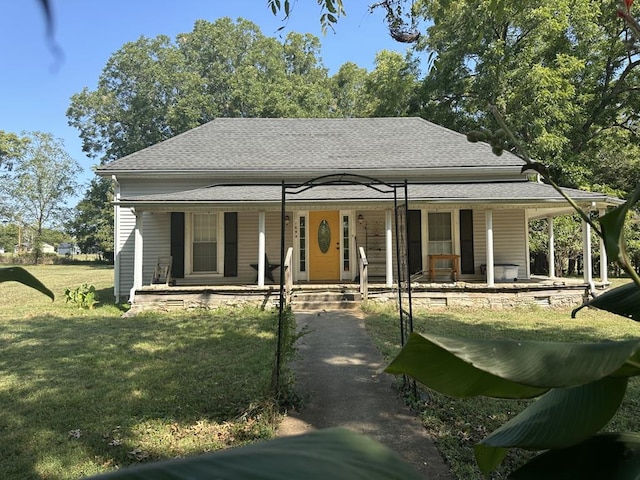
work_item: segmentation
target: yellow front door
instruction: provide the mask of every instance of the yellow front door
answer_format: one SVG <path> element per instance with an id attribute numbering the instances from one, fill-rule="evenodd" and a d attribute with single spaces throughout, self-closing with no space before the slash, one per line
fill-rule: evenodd
<path id="1" fill-rule="evenodd" d="M 340 243 L 341 239 L 340 216 L 338 211 L 309 211 L 309 280 L 314 281 L 336 281 L 340 280 Z"/>

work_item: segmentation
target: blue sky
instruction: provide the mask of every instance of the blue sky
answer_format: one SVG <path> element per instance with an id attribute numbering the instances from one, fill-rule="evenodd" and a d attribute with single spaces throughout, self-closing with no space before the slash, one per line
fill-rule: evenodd
<path id="1" fill-rule="evenodd" d="M 0 19 L 0 41 L 2 45 L 0 85 L 0 130 L 16 133 L 24 131 L 45 131 L 63 140 L 67 151 L 86 170 L 79 178 L 83 183 L 92 176 L 91 168 L 97 161 L 89 158 L 82 152 L 77 130 L 67 126 L 66 110 L 71 96 L 84 88 L 95 89 L 100 74 L 109 57 L 125 43 L 138 39 L 141 35 L 152 37 L 162 34 L 175 38 L 177 34 L 191 31 L 197 18 L 214 21 L 219 17 L 245 18 L 257 24 L 266 36 L 284 35 L 289 31 L 314 34 L 321 39 L 323 62 L 332 75 L 344 62 L 351 61 L 371 71 L 376 52 L 385 49 L 406 52 L 406 45 L 391 40 L 385 27 L 383 12 L 378 10 L 370 14 L 367 0 L 345 0 L 347 16 L 340 19 L 335 33 L 329 32 L 323 37 L 319 21 L 320 13 L 316 0 L 299 0 L 295 3 L 291 18 L 287 23 L 282 23 L 282 16 L 274 17 L 264 0 L 53 0 L 56 40 L 64 55 L 63 61 L 57 64 L 45 38 L 45 24 L 39 0 L 11 0 L 3 3 Z M 70 203 L 74 205 L 84 192 L 84 187 Z M 281 32 L 276 31 L 283 24 L 286 28 Z"/>

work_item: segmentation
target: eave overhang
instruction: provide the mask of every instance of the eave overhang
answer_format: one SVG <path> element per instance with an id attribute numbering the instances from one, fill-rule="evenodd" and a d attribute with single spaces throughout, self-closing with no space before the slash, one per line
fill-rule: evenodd
<path id="1" fill-rule="evenodd" d="M 532 209 L 543 209 L 568 206 L 568 202 L 549 185 L 534 182 L 521 181 L 515 182 L 407 184 L 409 202 L 413 204 L 450 205 L 465 205 L 513 207 Z M 180 192 L 122 197 L 115 204 L 126 207 L 159 210 L 180 210 L 193 208 L 242 209 L 255 208 L 279 208 L 282 198 L 282 185 L 269 185 L 237 184 L 233 185 L 216 185 Z M 393 206 L 394 196 L 392 186 L 384 185 L 381 190 L 375 190 L 364 185 L 319 185 L 311 188 L 286 186 L 286 204 L 306 208 L 323 205 L 339 205 L 343 208 L 371 208 L 382 205 Z M 566 189 L 566 193 L 583 208 L 604 208 L 622 203 L 622 201 L 603 194 Z M 403 184 L 398 184 L 397 194 L 399 199 L 404 199 Z"/>

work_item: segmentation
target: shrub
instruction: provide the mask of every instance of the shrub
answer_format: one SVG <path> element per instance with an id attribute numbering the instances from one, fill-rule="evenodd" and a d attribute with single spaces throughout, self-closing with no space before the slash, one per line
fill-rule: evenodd
<path id="1" fill-rule="evenodd" d="M 97 292 L 96 291 L 95 286 L 84 283 L 82 285 L 74 289 L 67 288 L 65 291 L 65 302 L 74 304 L 81 308 L 92 309 L 98 302 Z"/>

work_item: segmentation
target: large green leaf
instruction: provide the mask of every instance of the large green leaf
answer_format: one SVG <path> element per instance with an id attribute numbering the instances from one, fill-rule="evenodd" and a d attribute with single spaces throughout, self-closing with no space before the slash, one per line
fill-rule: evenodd
<path id="1" fill-rule="evenodd" d="M 638 434 L 605 433 L 596 435 L 577 445 L 565 449 L 551 450 L 536 457 L 523 466 L 511 473 L 508 479 L 517 480 L 537 480 L 543 478 L 547 480 L 628 480 L 640 478 L 640 438 Z"/>
<path id="2" fill-rule="evenodd" d="M 496 456 L 508 448 L 520 448 L 534 450 L 566 448 L 585 440 L 599 431 L 616 413 L 625 394 L 628 379 L 621 377 L 607 377 L 597 381 L 576 387 L 551 390 L 516 416 L 486 437 L 475 450 L 477 463 L 485 474 L 496 468 Z"/>
<path id="3" fill-rule="evenodd" d="M 0 269 L 0 282 L 11 281 L 15 281 L 21 283 L 37 290 L 54 300 L 54 294 L 43 284 L 39 280 L 24 269 L 20 267 L 9 267 Z"/>
<path id="4" fill-rule="evenodd" d="M 604 292 L 573 310 L 571 315 L 574 319 L 578 311 L 585 307 L 593 307 L 632 319 L 636 321 L 640 321 L 640 289 L 636 284 L 632 282 Z"/>
<path id="5" fill-rule="evenodd" d="M 404 348 L 386 369 L 390 374 L 408 374 L 428 387 L 448 395 L 463 397 L 481 395 L 503 398 L 525 398 L 540 395 L 550 388 L 570 387 L 592 382 L 618 371 L 640 348 L 640 340 L 590 343 L 570 343 L 500 340 L 482 340 L 413 333 Z"/>
<path id="6" fill-rule="evenodd" d="M 197 480 L 212 479 L 229 480 L 233 479 L 250 480 L 330 479 L 335 480 L 417 480 L 423 478 L 410 465 L 402 460 L 394 453 L 374 440 L 344 429 L 326 429 L 299 436 L 278 439 L 245 447 L 198 456 L 125 469 L 92 478 L 106 480 Z"/>
<path id="7" fill-rule="evenodd" d="M 640 351 L 638 351 L 633 355 L 617 370 L 611 374 L 611 376 L 622 377 L 631 377 L 640 375 Z"/>
<path id="8" fill-rule="evenodd" d="M 599 218 L 606 252 L 609 259 L 616 261 L 622 264 L 628 265 L 628 261 L 623 234 L 624 228 L 624 224 L 628 211 L 640 200 L 640 182 L 624 204 L 610 210 L 604 215 Z"/>
<path id="9" fill-rule="evenodd" d="M 385 371 L 392 374 L 405 374 L 414 378 L 426 386 L 443 394 L 458 397 L 469 397 L 481 395 L 499 398 L 530 398 L 540 395 L 549 389 L 533 387 L 504 379 L 475 366 L 467 359 L 449 351 L 450 344 L 449 339 L 443 341 L 444 337 L 412 333 L 408 341 L 403 348 Z M 461 340 L 462 343 L 474 344 L 476 348 L 481 341 Z M 491 347 L 487 346 L 487 355 L 492 355 Z M 441 346 L 444 342 L 448 346 Z"/>

